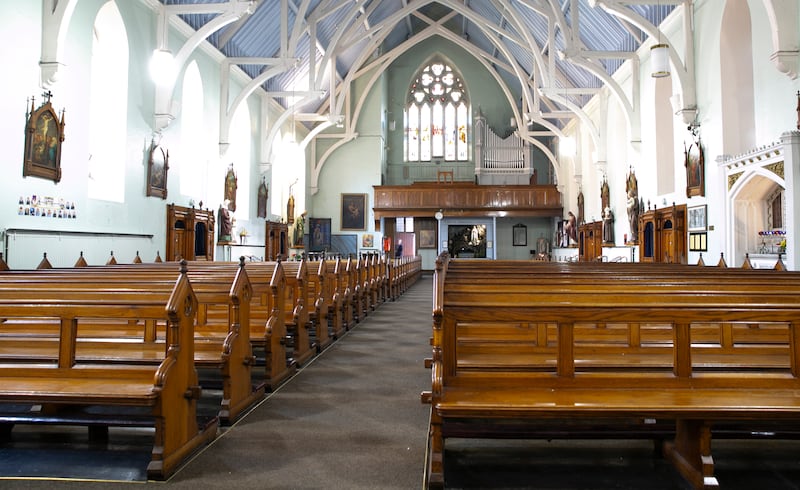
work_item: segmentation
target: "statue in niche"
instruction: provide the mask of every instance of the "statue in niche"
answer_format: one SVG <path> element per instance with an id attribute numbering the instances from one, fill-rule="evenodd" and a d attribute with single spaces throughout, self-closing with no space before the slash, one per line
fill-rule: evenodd
<path id="1" fill-rule="evenodd" d="M 230 204 L 227 204 L 227 209 L 233 212 L 236 212 L 236 196 L 238 185 L 238 180 L 233 167 L 233 162 L 229 166 L 225 179 L 224 192 L 224 200 Z"/>

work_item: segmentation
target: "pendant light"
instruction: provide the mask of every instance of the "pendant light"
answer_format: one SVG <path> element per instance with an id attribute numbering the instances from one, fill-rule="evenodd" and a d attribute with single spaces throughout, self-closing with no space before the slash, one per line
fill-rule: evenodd
<path id="1" fill-rule="evenodd" d="M 669 51 L 669 44 L 661 42 L 660 33 L 660 22 L 656 22 L 655 26 L 657 30 L 658 42 L 651 47 L 651 55 L 650 59 L 651 67 L 651 75 L 655 78 L 661 78 L 670 76 Z M 656 16 L 660 16 L 660 2 L 657 6 Z"/>

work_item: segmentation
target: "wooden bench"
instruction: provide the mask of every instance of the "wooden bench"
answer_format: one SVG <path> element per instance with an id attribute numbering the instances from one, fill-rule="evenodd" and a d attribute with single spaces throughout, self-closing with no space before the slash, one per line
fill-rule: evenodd
<path id="1" fill-rule="evenodd" d="M 249 325 L 252 287 L 243 263 L 209 267 L 206 262 L 194 264 L 187 273 L 198 301 L 195 329 L 195 366 L 211 372 L 211 380 L 222 389 L 219 414 L 221 422 L 231 423 L 264 396 L 264 382 L 253 384 L 251 375 L 255 362 L 250 341 Z M 137 322 L 85 322 L 78 333 L 76 357 L 80 362 L 127 363 L 157 363 L 163 361 L 165 330 L 149 320 L 145 319 Z M 172 287 L 177 270 L 176 263 L 128 266 L 120 265 L 32 271 L 19 271 L 0 275 L 3 286 L 12 286 L 20 282 L 55 288 L 71 289 L 99 284 L 118 289 L 132 285 L 163 289 Z M 58 357 L 58 326 L 53 323 L 36 323 L 29 321 L 0 324 L 0 358 L 39 362 Z M 31 335 L 35 336 L 36 342 L 31 342 Z"/>
<path id="2" fill-rule="evenodd" d="M 132 285 L 121 288 L 73 283 L 72 292 L 37 284 L 0 288 L 0 319 L 55 319 L 59 325 L 58 357 L 54 362 L 28 363 L 0 361 L 0 422 L 3 436 L 8 438 L 14 424 L 45 424 L 82 425 L 99 428 L 103 434 L 112 425 L 149 425 L 155 428 L 153 449 L 147 472 L 150 478 L 166 478 L 192 453 L 215 437 L 218 423 L 216 418 L 204 425 L 198 423 L 197 402 L 201 393 L 194 364 L 193 324 L 198 302 L 185 270 L 175 276 L 172 288 L 166 289 Z M 137 320 L 143 318 L 153 319 L 166 324 L 163 361 L 155 365 L 81 362 L 76 358 L 78 333 L 84 321 L 102 321 Z M 100 413 L 88 411 L 86 407 L 103 407 Z"/>
<path id="3" fill-rule="evenodd" d="M 351 325 L 352 317 L 352 309 L 344 307 L 350 302 L 350 294 L 348 279 L 343 265 L 341 259 L 338 258 L 334 260 L 324 260 L 325 264 L 325 279 L 323 293 L 328 309 L 328 317 L 331 328 L 331 336 L 336 339 L 340 338 Z"/>
<path id="4" fill-rule="evenodd" d="M 784 272 L 756 273 L 708 268 L 666 270 L 639 264 L 596 264 L 591 267 L 524 261 L 498 261 L 450 260 L 445 254 L 437 262 L 434 280 L 432 390 L 421 397 L 432 405 L 426 479 L 431 488 L 445 484 L 444 454 L 446 437 L 543 437 L 568 436 L 669 438 L 664 444 L 665 455 L 694 488 L 718 488 L 711 453 L 711 432 L 732 426 L 742 434 L 776 422 L 800 421 L 800 302 L 800 274 Z M 642 324 L 658 325 L 653 348 L 663 349 L 654 362 L 647 361 L 650 352 L 635 353 L 641 346 L 629 346 L 627 338 Z M 740 340 L 714 352 L 704 352 L 702 343 L 720 342 L 720 331 L 734 331 Z M 608 334 L 604 329 L 621 324 L 622 334 Z M 763 351 L 747 348 L 751 340 L 762 347 Z M 763 356 L 764 366 L 754 367 L 752 363 Z"/>
<path id="5" fill-rule="evenodd" d="M 309 274 L 307 261 L 287 261 L 282 263 L 286 274 L 287 290 L 286 300 L 284 309 L 285 313 L 287 330 L 292 343 L 292 359 L 301 367 L 317 354 L 317 344 L 311 337 L 310 332 L 313 327 L 310 321 L 310 311 L 315 304 L 308 304 L 308 292 Z"/>
<path id="6" fill-rule="evenodd" d="M 422 270 L 422 262 L 420 256 L 410 257 L 406 256 L 401 258 L 395 258 L 390 260 L 387 268 L 389 276 L 389 295 L 392 300 L 396 299 L 400 296 L 412 285 L 417 281 L 421 274 Z"/>
<path id="7" fill-rule="evenodd" d="M 350 257 L 346 260 L 345 267 L 345 272 L 348 282 L 348 287 L 350 291 L 350 301 L 348 306 L 350 310 L 349 315 L 353 324 L 360 322 L 365 317 L 365 292 L 360 278 L 361 274 L 360 267 L 360 260 Z"/>
<path id="8" fill-rule="evenodd" d="M 285 271 L 281 262 L 247 262 L 246 269 L 253 289 L 252 300 L 250 306 L 250 340 L 258 361 L 257 366 L 264 366 L 264 381 L 268 390 L 274 390 L 294 374 L 297 366 L 290 346 L 292 342 L 286 327 L 286 312 L 287 304 L 293 304 L 294 293 L 287 285 Z M 223 267 L 225 262 L 205 262 L 210 267 Z M 193 266 L 196 262 L 190 262 L 189 267 Z"/>

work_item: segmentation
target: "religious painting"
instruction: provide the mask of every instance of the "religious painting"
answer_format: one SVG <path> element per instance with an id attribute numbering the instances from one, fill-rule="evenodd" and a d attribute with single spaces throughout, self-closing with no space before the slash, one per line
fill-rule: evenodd
<path id="1" fill-rule="evenodd" d="M 367 194 L 342 194 L 341 201 L 341 230 L 353 230 L 358 231 L 366 229 L 366 208 Z"/>
<path id="2" fill-rule="evenodd" d="M 35 109 L 35 103 L 33 98 L 30 99 L 30 109 L 26 116 L 25 142 L 24 153 L 23 176 L 33 176 L 52 180 L 57 184 L 61 179 L 61 168 L 60 164 L 62 144 L 64 140 L 64 110 L 59 118 L 50 101 L 52 95 L 49 91 L 43 94 L 44 100 L 42 105 Z"/>
<path id="3" fill-rule="evenodd" d="M 311 252 L 331 251 L 331 218 L 308 218 L 309 230 L 309 247 Z"/>
<path id="4" fill-rule="evenodd" d="M 451 256 L 459 258 L 486 258 L 487 241 L 486 236 L 486 225 L 479 224 L 473 225 L 448 225 L 448 251 Z"/>
<path id="5" fill-rule="evenodd" d="M 430 229 L 423 229 L 419 231 L 419 249 L 431 249 L 436 248 L 436 230 Z"/>
<path id="6" fill-rule="evenodd" d="M 513 242 L 513 246 L 527 246 L 527 227 L 523 224 L 518 224 L 513 226 L 513 234 L 512 238 Z"/>
<path id="7" fill-rule="evenodd" d="M 236 196 L 238 185 L 238 179 L 234 170 L 233 163 L 231 163 L 228 168 L 225 178 L 224 189 L 224 201 L 227 201 L 227 209 L 232 212 L 236 212 Z"/>
<path id="8" fill-rule="evenodd" d="M 267 206 L 268 193 L 268 189 L 265 182 L 265 177 L 262 177 L 262 180 L 257 192 L 257 217 L 262 218 L 266 218 L 267 214 L 266 210 Z"/>
<path id="9" fill-rule="evenodd" d="M 374 246 L 374 235 L 371 233 L 366 233 L 362 235 L 362 248 L 373 248 Z"/>
<path id="10" fill-rule="evenodd" d="M 169 152 L 159 145 L 152 141 L 149 152 L 146 196 L 160 197 L 163 199 L 167 199 L 167 179 Z"/>
<path id="11" fill-rule="evenodd" d="M 687 182 L 686 192 L 688 197 L 705 195 L 704 188 L 704 151 L 700 139 L 698 138 L 687 147 L 685 146 L 685 162 Z"/>

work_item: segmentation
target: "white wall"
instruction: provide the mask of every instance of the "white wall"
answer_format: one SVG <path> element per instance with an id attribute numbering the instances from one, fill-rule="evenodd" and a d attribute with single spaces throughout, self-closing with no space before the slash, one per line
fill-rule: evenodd
<path id="1" fill-rule="evenodd" d="M 179 183 L 180 175 L 175 164 L 168 174 L 168 199 L 145 196 L 146 161 L 154 123 L 154 88 L 147 71 L 150 54 L 155 46 L 155 14 L 144 2 L 117 1 L 128 34 L 130 49 L 128 97 L 107 101 L 109 111 L 127 106 L 127 144 L 118 151 L 126 166 L 124 201 L 120 204 L 87 198 L 88 126 L 90 51 L 94 18 L 105 0 L 82 0 L 77 3 L 62 49 L 64 55 L 57 82 L 52 88 L 52 103 L 57 111 L 65 108 L 65 139 L 62 149 L 61 165 L 63 177 L 60 183 L 35 177 L 22 177 L 22 169 L 26 104 L 26 98 L 35 96 L 37 108 L 42 99 L 38 64 L 41 57 L 42 2 L 0 2 L 0 43 L 14 47 L 3 54 L 5 65 L 15 75 L 3 77 L 0 105 L 0 143 L 5 150 L 6 173 L 0 184 L 0 195 L 5 196 L 5 205 L 0 206 L 0 230 L 22 230 L 3 234 L 5 258 L 12 268 L 35 268 L 45 252 L 55 267 L 72 266 L 82 250 L 89 264 L 105 264 L 112 250 L 118 262 L 131 262 L 138 251 L 143 261 L 152 261 L 158 253 L 165 255 L 167 202 L 188 206 L 190 199 L 203 200 L 205 208 L 215 209 L 221 201 L 224 174 L 213 176 L 219 164 L 219 119 L 220 55 L 206 49 L 196 49 L 191 58 L 197 61 L 203 79 L 205 100 L 203 119 L 205 131 L 188 144 L 201 145 L 207 159 L 196 163 L 194 171 L 212 174 L 207 196 L 181 195 Z M 18 198 L 32 195 L 52 197 L 75 203 L 77 217 L 73 219 L 38 218 L 18 215 Z M 176 119 L 164 130 L 161 144 L 177 158 L 181 153 L 180 128 L 181 120 L 179 108 Z M 255 190 L 260 181 L 258 151 L 252 151 L 252 161 L 241 163 L 251 168 L 252 189 L 239 188 L 237 198 L 255 199 Z M 250 216 L 237 216 L 243 223 L 254 222 L 248 229 L 258 230 L 263 238 L 263 224 L 255 222 L 256 206 L 252 203 Z M 254 94 L 248 101 L 252 118 L 258 121 L 262 107 Z M 182 44 L 184 37 L 172 29 L 170 43 L 174 52 Z M 233 80 L 231 99 L 241 88 L 241 81 Z M 253 147 L 258 148 L 258 137 L 253 134 Z M 174 97 L 180 101 L 179 82 Z M 33 235 L 23 230 L 39 230 Z"/>

